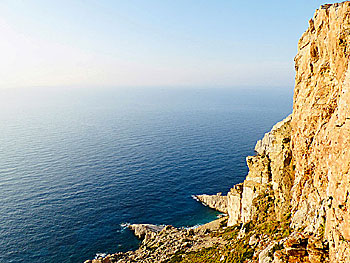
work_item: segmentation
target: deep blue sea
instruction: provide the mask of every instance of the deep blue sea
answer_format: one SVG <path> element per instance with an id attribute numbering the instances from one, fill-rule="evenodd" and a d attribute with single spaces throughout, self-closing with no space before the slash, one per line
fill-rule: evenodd
<path id="1" fill-rule="evenodd" d="M 139 89 L 85 88 L 8 89 L 0 91 L 0 262 L 39 262 L 43 263 L 80 262 L 93 258 L 98 253 L 113 253 L 137 248 L 138 241 L 129 230 L 120 225 L 126 223 L 171 224 L 177 226 L 191 226 L 208 222 L 216 218 L 217 213 L 192 199 L 192 194 L 226 192 L 235 184 L 243 181 L 247 173 L 245 157 L 254 154 L 255 142 L 277 122 L 289 114 L 292 109 L 292 88 L 282 87 L 278 89 L 175 89 L 149 88 Z"/>

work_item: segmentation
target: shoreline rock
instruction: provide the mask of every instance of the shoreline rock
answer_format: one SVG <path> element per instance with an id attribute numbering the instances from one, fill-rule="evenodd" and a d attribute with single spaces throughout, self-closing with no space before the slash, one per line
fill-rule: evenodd
<path id="1" fill-rule="evenodd" d="M 132 224 L 127 227 L 134 233 L 134 234 L 137 238 L 147 240 L 153 238 L 160 232 L 164 229 L 165 226 L 163 225 L 144 224 Z"/>
<path id="2" fill-rule="evenodd" d="M 222 226 L 223 222 L 227 221 L 227 218 L 221 218 L 195 228 L 188 229 L 184 228 L 176 228 L 170 225 L 164 226 L 160 226 L 148 224 L 138 224 L 130 225 L 129 229 L 133 231 L 142 240 L 139 250 L 110 254 L 100 258 L 86 261 L 83 263 L 120 263 L 143 262 L 148 263 L 161 262 L 165 262 L 171 259 L 177 253 L 189 253 L 215 246 L 218 247 L 223 247 L 227 242 L 221 238 L 217 237 L 213 237 L 209 234 L 218 231 Z"/>
<path id="3" fill-rule="evenodd" d="M 222 196 L 222 193 L 218 193 L 215 195 L 209 195 L 205 194 L 199 195 L 195 195 L 195 199 L 202 203 L 202 204 L 211 208 L 215 210 L 224 213 L 228 213 L 227 196 Z"/>

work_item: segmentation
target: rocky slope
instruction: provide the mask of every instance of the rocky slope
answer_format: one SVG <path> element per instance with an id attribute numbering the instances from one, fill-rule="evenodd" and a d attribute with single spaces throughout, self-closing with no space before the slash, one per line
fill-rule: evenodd
<path id="1" fill-rule="evenodd" d="M 306 262 L 312 263 L 321 262 L 350 262 L 350 67 L 349 63 L 350 49 L 350 1 L 338 4 L 326 5 L 321 6 L 309 22 L 309 27 L 298 42 L 298 52 L 295 58 L 296 80 L 292 115 L 275 125 L 255 146 L 256 155 L 247 157 L 249 172 L 244 182 L 236 185 L 225 195 L 199 195 L 198 199 L 210 207 L 228 214 L 228 218 L 215 226 L 192 232 L 171 227 L 134 226 L 134 230 L 144 239 L 138 252 L 119 253 L 115 260 L 102 258 L 94 262 L 257 262 L 261 263 Z"/>

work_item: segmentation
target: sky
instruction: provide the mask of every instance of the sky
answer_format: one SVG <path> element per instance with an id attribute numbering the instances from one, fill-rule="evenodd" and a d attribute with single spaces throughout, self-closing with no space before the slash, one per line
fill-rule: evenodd
<path id="1" fill-rule="evenodd" d="M 297 51 L 297 42 L 308 26 L 308 20 L 313 16 L 315 9 L 327 2 L 314 0 L 272 1 L 196 0 L 49 0 L 0 0 L 0 89 L 19 87 L 92 87 L 96 86 L 123 87 L 294 87 L 294 64 L 293 59 Z"/>

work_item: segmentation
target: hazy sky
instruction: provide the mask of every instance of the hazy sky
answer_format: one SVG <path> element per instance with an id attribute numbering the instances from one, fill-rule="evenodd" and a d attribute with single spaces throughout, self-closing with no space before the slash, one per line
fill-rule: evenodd
<path id="1" fill-rule="evenodd" d="M 204 86 L 208 87 L 235 86 L 294 86 L 294 64 L 293 59 L 297 50 L 297 42 L 303 32 L 307 29 L 308 21 L 313 15 L 315 9 L 326 2 L 313 0 L 273 1 L 193 0 L 86 0 L 56 0 L 0 0 L 0 88 L 42 86 L 179 86 Z"/>

